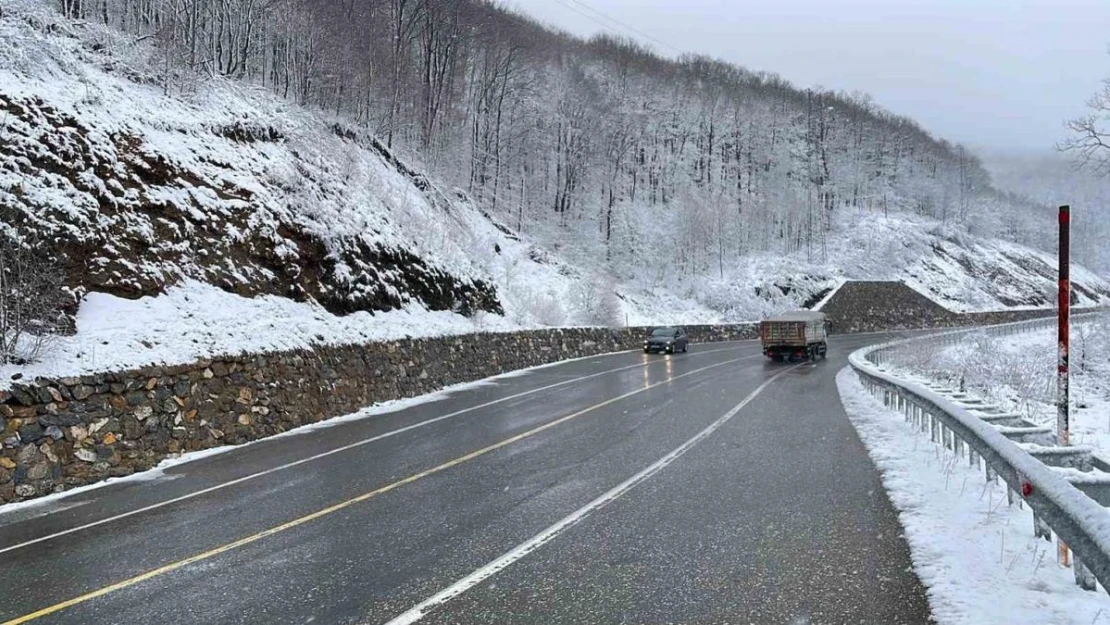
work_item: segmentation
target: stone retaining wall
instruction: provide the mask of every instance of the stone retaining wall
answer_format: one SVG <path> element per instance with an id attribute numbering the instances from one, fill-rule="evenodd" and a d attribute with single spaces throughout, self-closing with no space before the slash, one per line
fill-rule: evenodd
<path id="1" fill-rule="evenodd" d="M 444 387 L 556 361 L 640 347 L 646 328 L 549 330 L 394 341 L 364 345 L 224 358 L 172 367 L 149 367 L 132 371 L 15 384 L 10 391 L 0 391 L 0 503 L 17 501 L 151 468 L 168 455 L 260 439 L 302 425 L 353 412 L 376 403 L 433 392 Z M 687 327 L 687 332 L 695 343 L 755 338 L 755 327 L 750 325 Z"/>
<path id="2" fill-rule="evenodd" d="M 1001 324 L 1043 317 L 1055 314 L 1053 310 L 1021 310 L 974 313 L 954 313 L 899 281 L 851 281 L 844 284 L 821 309 L 830 319 L 834 333 L 854 333 Z"/>
<path id="3" fill-rule="evenodd" d="M 302 351 L 230 357 L 170 367 L 149 367 L 136 370 L 16 384 L 8 391 L 0 391 L 0 503 L 18 501 L 150 468 L 171 454 L 257 440 L 300 426 L 349 413 L 380 402 L 421 395 L 449 386 L 556 361 L 639 348 L 647 328 L 546 330 L 405 340 Z M 943 313 L 919 311 L 896 318 L 865 314 L 866 324 L 833 312 L 834 330 L 863 331 L 1003 323 L 1048 315 L 1052 311 L 1021 311 L 956 315 L 942 309 Z M 757 338 L 754 324 L 686 327 L 692 342 L 700 343 Z"/>
<path id="4" fill-rule="evenodd" d="M 959 316 L 900 282 L 882 281 L 848 281 L 820 309 L 829 317 L 835 331 L 845 333 L 868 332 L 916 328 L 943 327 L 960 325 Z"/>

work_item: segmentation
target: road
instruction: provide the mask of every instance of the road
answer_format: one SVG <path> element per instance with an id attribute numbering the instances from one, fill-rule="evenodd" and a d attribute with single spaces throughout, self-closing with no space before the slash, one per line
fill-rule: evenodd
<path id="1" fill-rule="evenodd" d="M 114 484 L 37 507 L 0 513 L 0 622 L 69 623 L 338 623 L 349 624 L 614 623 L 907 624 L 929 622 L 925 590 L 913 572 L 901 528 L 876 472 L 839 402 L 834 379 L 850 351 L 878 337 L 834 338 L 827 361 L 790 366 L 767 364 L 753 342 L 691 346 L 690 353 L 668 356 L 621 353 L 542 368 L 454 393 L 445 399 L 255 444 L 178 466 L 157 479 Z"/>

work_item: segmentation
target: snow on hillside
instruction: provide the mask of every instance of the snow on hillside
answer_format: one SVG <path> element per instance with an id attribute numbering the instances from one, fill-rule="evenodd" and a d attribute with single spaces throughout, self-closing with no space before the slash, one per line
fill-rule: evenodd
<path id="1" fill-rule="evenodd" d="M 36 0 L 7 3 L 0 20 L 0 204 L 5 232 L 44 243 L 66 268 L 68 285 L 80 299 L 74 336 L 58 338 L 43 363 L 0 368 L 0 378 L 64 375 L 154 363 L 173 364 L 212 355 L 464 332 L 603 323 L 654 323 L 676 318 L 716 321 L 716 312 L 676 296 L 631 294 L 620 301 L 617 287 L 601 273 L 568 265 L 487 217 L 459 191 L 441 188 L 400 161 L 372 137 L 324 115 L 308 112 L 260 90 L 220 80 L 207 84 L 201 96 L 169 96 L 144 80 L 152 71 L 144 51 L 131 49 L 119 35 L 93 24 L 68 22 Z"/>
<path id="2" fill-rule="evenodd" d="M 816 304 L 826 292 L 844 280 L 899 280 L 955 312 L 1051 307 L 1057 286 L 1056 261 L 1050 254 L 996 239 L 976 238 L 925 218 L 902 214 L 883 215 L 869 212 L 844 211 L 838 215 L 825 247 L 789 256 L 767 254 L 750 257 L 743 266 L 728 268 L 724 277 L 710 276 L 696 282 L 691 295 L 731 320 L 754 319 L 787 308 Z M 1072 275 L 1078 306 L 1090 306 L 1110 303 L 1110 282 L 1080 266 L 1073 265 Z"/>
<path id="3" fill-rule="evenodd" d="M 909 285 L 956 312 L 1052 307 L 1057 286 L 1057 260 L 1050 254 L 997 239 L 975 238 L 955 228 L 946 228 L 936 222 L 905 216 L 877 219 L 870 215 L 853 214 L 843 216 L 840 226 L 849 238 L 839 244 L 841 265 L 850 278 L 870 277 L 905 280 Z M 1110 301 L 1110 282 L 1078 265 L 1071 270 L 1079 306 L 1090 306 Z"/>
<path id="4" fill-rule="evenodd" d="M 1005 243 L 964 238 L 921 218 L 840 211 L 824 247 L 793 255 L 757 255 L 703 276 L 677 276 L 670 267 L 643 267 L 619 283 L 601 266 L 571 263 L 497 222 L 457 189 L 446 188 L 406 165 L 371 135 L 327 114 L 308 111 L 260 89 L 211 78 L 194 94 L 167 94 L 151 78 L 165 69 L 151 65 L 150 50 L 96 24 L 67 21 L 38 0 L 11 0 L 0 20 L 0 235 L 32 238 L 60 262 L 77 303 L 75 335 L 59 339 L 43 363 L 0 369 L 0 385 L 14 375 L 62 375 L 155 363 L 173 364 L 212 355 L 390 338 L 547 326 L 738 322 L 813 303 L 844 279 L 904 279 L 959 311 L 1039 305 L 1052 283 L 1041 254 Z M 1110 295 L 1107 283 L 1076 269 L 1077 291 Z"/>
<path id="5" fill-rule="evenodd" d="M 1042 206 L 1048 222 L 1045 231 L 1049 237 L 1056 237 L 1052 225 L 1058 205 L 1070 205 L 1073 224 L 1073 258 L 1104 275 L 1110 275 L 1110 247 L 1105 244 L 1110 235 L 1110 214 L 1104 209 L 1110 202 L 1110 178 L 1090 168 L 1077 168 L 1072 156 L 1052 151 L 1042 153 L 1014 154 L 986 152 L 984 162 L 996 186 L 1026 197 Z"/>
<path id="6" fill-rule="evenodd" d="M 19 235 L 33 235 L 56 252 L 72 285 L 129 297 L 154 294 L 186 277 L 204 280 L 244 295 L 271 293 L 318 301 L 333 311 L 388 310 L 414 301 L 438 309 L 498 309 L 471 250 L 492 236 L 461 223 L 469 207 L 453 204 L 377 146 L 259 91 L 219 82 L 193 99 L 166 97 L 158 88 L 139 83 L 151 69 L 114 53 L 122 44 L 93 25 L 69 23 L 35 3 L 15 3 L 0 23 L 0 111 L 0 207 Z"/>

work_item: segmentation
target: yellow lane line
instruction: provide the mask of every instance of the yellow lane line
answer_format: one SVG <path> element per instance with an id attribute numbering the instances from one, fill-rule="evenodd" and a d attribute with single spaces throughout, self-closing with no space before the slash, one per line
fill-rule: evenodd
<path id="1" fill-rule="evenodd" d="M 746 358 L 737 358 L 699 368 L 635 390 L 591 406 L 444 463 L 374 490 L 221 546 L 166 565 L 5 622 L 0 625 L 18 625 L 27 623 L 174 571 L 198 562 L 203 561 L 326 516 L 424 478 L 441 472 L 530 437 L 591 412 L 670 382 L 715 368 L 741 361 Z"/>

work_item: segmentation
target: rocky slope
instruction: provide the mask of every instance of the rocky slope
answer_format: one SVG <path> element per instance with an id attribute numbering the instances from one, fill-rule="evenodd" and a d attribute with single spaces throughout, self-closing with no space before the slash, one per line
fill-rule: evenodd
<path id="1" fill-rule="evenodd" d="M 197 100 L 167 97 L 143 81 L 143 67 L 131 67 L 83 30 L 91 27 L 63 22 L 46 11 L 29 11 L 3 20 L 1 37 L 10 44 L 0 59 L 0 211 L 9 234 L 29 239 L 60 263 L 74 292 L 97 291 L 129 298 L 155 294 L 190 277 L 244 296 L 270 294 L 318 302 L 332 313 L 395 309 L 414 302 L 432 310 L 502 312 L 493 285 L 476 270 L 458 241 L 472 235 L 461 212 L 474 210 L 459 198 L 448 198 L 373 139 L 317 117 L 289 118 L 283 104 L 226 84 Z"/>

